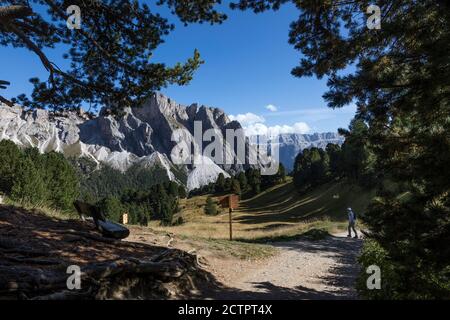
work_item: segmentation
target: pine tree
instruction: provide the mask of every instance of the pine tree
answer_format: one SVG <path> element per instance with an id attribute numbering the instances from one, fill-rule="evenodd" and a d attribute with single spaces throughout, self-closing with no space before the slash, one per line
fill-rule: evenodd
<path id="1" fill-rule="evenodd" d="M 284 165 L 281 163 L 279 163 L 279 167 L 277 173 L 277 178 L 278 182 L 276 183 L 284 183 L 286 180 L 286 171 Z"/>
<path id="2" fill-rule="evenodd" d="M 254 194 L 259 194 L 261 190 L 261 176 L 260 171 L 261 170 L 257 169 L 250 168 L 246 170 L 246 174 L 249 186 L 252 188 Z"/>
<path id="3" fill-rule="evenodd" d="M 210 215 L 217 215 L 218 213 L 217 205 L 216 204 L 212 198 L 213 197 L 209 197 L 211 196 L 207 197 L 206 204 L 204 210 L 205 214 Z"/>
<path id="4" fill-rule="evenodd" d="M 372 179 L 371 178 L 374 174 L 374 163 L 375 159 L 369 145 L 368 136 L 369 129 L 366 123 L 363 120 L 355 118 L 351 122 L 348 130 L 340 130 L 341 134 L 345 136 L 346 140 L 342 147 L 342 157 L 343 169 L 347 177 L 362 184 L 365 182 L 369 183 Z"/>
<path id="5" fill-rule="evenodd" d="M 216 181 L 216 187 L 218 192 L 222 192 L 225 191 L 225 178 L 223 173 L 219 173 L 218 177 Z"/>
<path id="6" fill-rule="evenodd" d="M 330 174 L 334 177 L 338 178 L 342 176 L 343 172 L 342 165 L 343 167 L 342 153 L 341 146 L 334 144 L 329 143 L 326 147 L 326 151 L 329 157 L 330 162 L 329 163 L 330 170 Z"/>
<path id="7" fill-rule="evenodd" d="M 168 184 L 168 191 L 169 195 L 170 195 L 174 197 L 178 197 L 180 195 L 178 194 L 179 188 L 178 183 L 174 182 L 175 181 L 170 181 Z"/>
<path id="8" fill-rule="evenodd" d="M 101 211 L 109 220 L 120 223 L 122 220 L 122 216 L 126 211 L 126 210 L 119 199 L 115 197 L 111 196 L 102 200 L 98 205 Z"/>
<path id="9" fill-rule="evenodd" d="M 241 173 L 240 171 L 237 177 L 238 182 L 239 180 L 239 184 L 240 186 L 241 192 L 246 192 L 248 187 L 248 182 L 245 174 L 246 173 L 241 171 Z"/>
<path id="10" fill-rule="evenodd" d="M 18 168 L 22 158 L 22 153 L 20 149 L 11 141 L 6 140 L 2 140 L 0 143 L 0 192 L 8 195 L 11 193 L 14 183 L 15 177 L 19 169 Z"/>
<path id="11" fill-rule="evenodd" d="M 232 178 L 228 177 L 225 180 L 225 184 L 224 191 L 227 192 L 231 191 L 232 189 Z"/>
<path id="12" fill-rule="evenodd" d="M 231 181 L 231 190 L 234 194 L 241 195 L 241 189 L 240 185 L 239 180 L 233 178 Z"/>
<path id="13" fill-rule="evenodd" d="M 161 201 L 161 224 L 166 226 L 170 226 L 173 224 L 174 208 L 172 201 L 171 201 L 170 197 L 164 197 Z"/>
<path id="14" fill-rule="evenodd" d="M 187 192 L 184 186 L 180 184 L 178 187 L 178 194 L 181 199 L 185 199 L 187 196 Z"/>
<path id="15" fill-rule="evenodd" d="M 51 152 L 40 156 L 42 164 L 41 170 L 44 181 L 49 192 L 48 202 L 52 206 L 59 209 L 71 209 L 75 200 L 78 197 L 80 188 L 78 178 L 73 167 L 64 157 L 61 153 Z"/>
<path id="16" fill-rule="evenodd" d="M 29 158 L 24 157 L 19 163 L 14 179 L 10 197 L 15 201 L 28 205 L 42 205 L 47 203 L 48 195 L 48 189 L 40 172 Z"/>

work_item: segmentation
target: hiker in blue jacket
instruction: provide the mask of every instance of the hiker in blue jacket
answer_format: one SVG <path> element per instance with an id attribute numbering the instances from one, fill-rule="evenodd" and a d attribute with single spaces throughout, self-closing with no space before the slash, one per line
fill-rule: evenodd
<path id="1" fill-rule="evenodd" d="M 352 229 L 355 234 L 354 238 L 357 239 L 358 237 L 358 235 L 355 227 L 356 221 L 356 215 L 350 207 L 348 209 L 347 207 L 348 219 L 348 223 L 349 221 L 348 228 L 348 237 L 351 237 L 351 231 Z"/>

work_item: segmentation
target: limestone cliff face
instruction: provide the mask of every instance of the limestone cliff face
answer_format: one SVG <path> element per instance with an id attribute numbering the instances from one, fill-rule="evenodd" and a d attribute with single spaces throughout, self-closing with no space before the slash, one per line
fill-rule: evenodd
<path id="1" fill-rule="evenodd" d="M 203 132 L 208 129 L 215 129 L 224 148 L 224 153 L 234 152 L 224 141 L 225 132 L 228 127 L 235 127 L 240 128 L 240 123 L 232 122 L 222 110 L 194 104 L 187 106 L 181 105 L 161 94 L 157 93 L 149 97 L 143 106 L 125 109 L 123 114 L 119 117 L 111 115 L 108 109 L 102 109 L 97 117 L 91 119 L 81 111 L 75 112 L 54 113 L 44 110 L 24 111 L 21 107 L 17 106 L 11 108 L 0 104 L 0 139 L 8 139 L 23 147 L 36 147 L 42 152 L 58 151 L 68 156 L 88 157 L 99 163 L 105 163 L 119 170 L 125 170 L 134 164 L 149 166 L 158 165 L 166 169 L 169 178 L 175 180 L 174 170 L 186 172 L 188 189 L 194 189 L 215 180 L 220 173 L 229 176 L 226 171 L 237 171 L 243 168 L 242 164 L 228 166 L 218 165 L 208 159 L 198 164 L 175 166 L 171 160 L 171 153 L 176 143 L 172 138 L 175 131 L 186 141 L 194 141 L 194 121 L 200 121 Z"/>

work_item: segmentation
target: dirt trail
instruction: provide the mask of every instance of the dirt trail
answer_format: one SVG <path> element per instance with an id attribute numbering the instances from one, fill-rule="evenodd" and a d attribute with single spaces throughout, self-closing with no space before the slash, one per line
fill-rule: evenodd
<path id="1" fill-rule="evenodd" d="M 277 250 L 277 254 L 270 258 L 259 260 L 244 260 L 233 257 L 225 257 L 210 248 L 199 243 L 192 243 L 178 238 L 172 242 L 173 246 L 186 251 L 194 249 L 204 263 L 205 270 L 211 273 L 222 285 L 218 287 L 211 286 L 203 290 L 198 298 L 213 299 L 352 299 L 357 299 L 354 283 L 359 271 L 357 259 L 363 240 L 359 239 L 347 238 L 345 233 L 341 233 L 318 240 L 301 240 L 271 243 Z M 129 240 L 164 245 L 168 238 L 164 235 L 157 237 L 152 233 L 146 233 L 135 227 Z"/>
<path id="2" fill-rule="evenodd" d="M 279 254 L 260 264 L 249 265 L 245 268 L 241 268 L 242 272 L 234 272 L 234 276 L 223 284 L 232 289 L 225 295 L 217 298 L 255 299 L 356 299 L 357 295 L 354 288 L 354 282 L 358 272 L 358 267 L 356 259 L 363 241 L 359 239 L 346 238 L 346 234 L 339 234 L 322 240 L 314 241 L 304 240 L 272 244 L 279 249 Z"/>

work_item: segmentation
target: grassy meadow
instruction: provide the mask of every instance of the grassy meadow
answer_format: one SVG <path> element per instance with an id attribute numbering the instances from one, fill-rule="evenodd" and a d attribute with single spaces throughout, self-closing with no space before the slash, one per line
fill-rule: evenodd
<path id="1" fill-rule="evenodd" d="M 251 242 L 258 242 L 284 240 L 295 237 L 312 229 L 320 229 L 332 233 L 345 230 L 347 217 L 346 209 L 349 205 L 358 213 L 363 212 L 370 200 L 374 196 L 374 192 L 365 190 L 357 186 L 353 186 L 343 182 L 336 182 L 328 183 L 308 193 L 299 194 L 290 179 L 285 183 L 271 188 L 252 198 L 240 202 L 240 207 L 233 212 L 233 239 Z M 182 200 L 180 204 L 181 213 L 177 214 L 182 216 L 185 223 L 179 226 L 161 227 L 158 221 L 152 221 L 148 226 L 157 231 L 168 231 L 180 236 L 208 239 L 229 239 L 229 226 L 228 209 L 219 208 L 220 212 L 217 216 L 210 216 L 203 214 L 207 196 L 205 195 Z"/>

